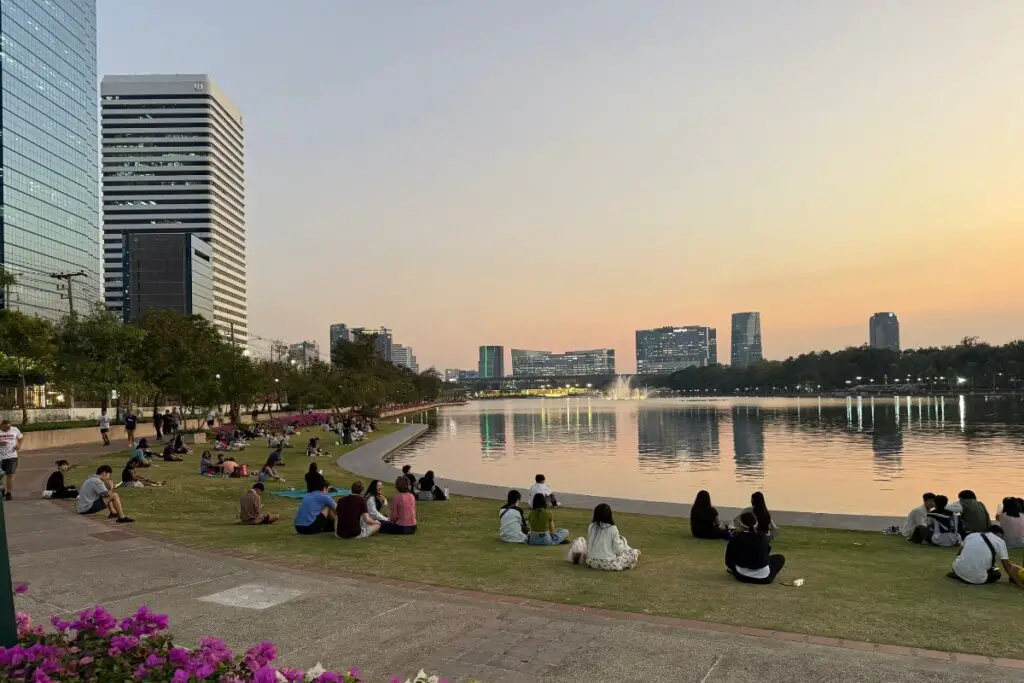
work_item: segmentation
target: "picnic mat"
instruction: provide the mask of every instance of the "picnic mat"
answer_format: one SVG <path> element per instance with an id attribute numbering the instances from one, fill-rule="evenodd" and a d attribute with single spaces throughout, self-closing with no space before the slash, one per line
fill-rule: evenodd
<path id="1" fill-rule="evenodd" d="M 275 496 L 296 499 L 301 499 L 308 493 L 303 490 L 290 490 L 288 491 L 283 491 L 273 492 L 272 495 Z M 339 497 L 349 495 L 352 491 L 345 489 L 340 489 L 333 492 L 328 492 L 328 495 L 335 497 Z"/>

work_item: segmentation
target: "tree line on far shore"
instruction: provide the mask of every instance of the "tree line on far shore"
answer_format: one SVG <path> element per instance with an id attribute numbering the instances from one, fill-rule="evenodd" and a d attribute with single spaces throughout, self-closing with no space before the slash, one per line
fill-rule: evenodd
<path id="1" fill-rule="evenodd" d="M 832 392 L 867 386 L 910 387 L 917 391 L 971 390 L 976 391 L 1011 391 L 1024 389 L 1024 341 L 1019 340 L 1003 345 L 991 345 L 969 336 L 954 346 L 924 348 L 895 351 L 864 346 L 848 348 L 837 352 L 823 351 L 806 353 L 780 361 L 762 361 L 746 368 L 715 366 L 683 369 L 665 377 L 643 378 L 645 384 L 685 392 L 728 394 L 757 392 L 794 393 Z"/>
<path id="2" fill-rule="evenodd" d="M 124 324 L 115 314 L 98 305 L 85 314 L 68 315 L 57 324 L 10 309 L 0 309 L 0 386 L 16 386 L 23 423 L 28 421 L 26 401 L 30 385 L 46 384 L 49 390 L 63 393 L 66 406 L 76 401 L 121 406 L 155 407 L 168 402 L 178 403 L 186 414 L 202 413 L 214 406 L 229 405 L 233 420 L 243 405 L 266 411 L 284 403 L 301 409 L 309 405 L 334 411 L 357 406 L 372 412 L 388 405 L 434 400 L 441 394 L 442 380 L 433 368 L 418 374 L 385 361 L 375 353 L 372 336 L 354 343 L 339 341 L 331 351 L 332 363 L 316 362 L 301 364 L 250 358 L 246 349 L 225 339 L 206 318 L 159 310 L 149 311 L 138 324 Z"/>

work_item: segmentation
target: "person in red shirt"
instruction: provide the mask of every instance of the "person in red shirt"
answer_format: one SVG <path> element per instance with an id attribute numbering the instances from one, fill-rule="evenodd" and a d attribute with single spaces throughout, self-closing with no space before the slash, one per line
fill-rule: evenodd
<path id="1" fill-rule="evenodd" d="M 338 537 L 346 539 L 356 539 L 367 538 L 380 530 L 381 525 L 370 516 L 365 499 L 361 495 L 364 487 L 360 480 L 351 485 L 351 493 L 338 501 L 337 508 L 338 521 L 336 531 Z"/>

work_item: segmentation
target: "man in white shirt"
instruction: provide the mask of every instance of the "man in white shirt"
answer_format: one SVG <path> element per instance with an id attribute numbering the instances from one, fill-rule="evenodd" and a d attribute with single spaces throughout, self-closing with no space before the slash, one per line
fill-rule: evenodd
<path id="1" fill-rule="evenodd" d="M 104 446 L 109 446 L 110 444 L 109 434 L 111 423 L 111 421 L 106 408 L 102 409 L 98 424 Z"/>
<path id="2" fill-rule="evenodd" d="M 530 487 L 528 494 L 528 502 L 532 508 L 534 497 L 538 494 L 544 495 L 551 507 L 557 507 L 558 504 L 551 489 L 546 483 L 545 475 L 538 473 L 535 477 L 535 484 Z"/>
<path id="3" fill-rule="evenodd" d="M 987 531 L 968 534 L 948 576 L 968 584 L 981 585 L 998 582 L 1002 575 L 996 568 L 997 563 L 1001 563 L 1011 582 L 1024 589 L 1024 582 L 1010 564 L 1007 547 L 1003 539 L 1003 532 L 1000 526 L 992 524 Z"/>
<path id="4" fill-rule="evenodd" d="M 79 514 L 90 515 L 100 512 L 106 508 L 109 512 L 109 518 L 116 518 L 118 523 L 131 523 L 135 520 L 124 516 L 121 500 L 117 493 L 113 492 L 110 483 L 112 468 L 108 465 L 102 465 L 96 470 L 96 474 L 90 477 L 83 483 L 76 500 L 76 510 Z"/>
<path id="5" fill-rule="evenodd" d="M 928 492 L 923 495 L 923 504 L 911 510 L 901 529 L 901 533 L 906 539 L 915 543 L 924 543 L 931 535 L 927 525 L 927 518 L 928 512 L 932 511 L 935 507 L 935 493 Z"/>
<path id="6" fill-rule="evenodd" d="M 18 462 L 18 453 L 23 441 L 23 435 L 17 427 L 12 426 L 9 420 L 5 419 L 0 422 L 0 468 L 5 476 L 5 501 L 11 501 L 14 478 Z"/>

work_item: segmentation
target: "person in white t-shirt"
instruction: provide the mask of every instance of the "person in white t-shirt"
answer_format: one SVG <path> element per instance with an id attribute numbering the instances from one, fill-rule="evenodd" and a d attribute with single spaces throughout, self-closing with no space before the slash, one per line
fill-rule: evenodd
<path id="1" fill-rule="evenodd" d="M 959 554 L 954 561 L 949 577 L 971 585 L 982 585 L 999 581 L 1002 573 L 995 567 L 1000 564 L 1007 573 L 1010 581 L 1024 589 L 1024 583 L 1009 561 L 1008 550 L 1003 538 L 1002 528 L 998 525 L 991 525 L 987 531 L 971 533 L 965 538 Z"/>
<path id="2" fill-rule="evenodd" d="M 546 483 L 545 475 L 538 473 L 535 477 L 535 483 L 530 487 L 528 495 L 528 500 L 532 501 L 537 494 L 543 494 L 551 507 L 556 507 L 559 505 L 550 487 Z"/>
<path id="3" fill-rule="evenodd" d="M 106 409 L 102 409 L 98 424 L 104 446 L 109 446 L 110 444 L 109 434 L 111 423 L 111 421 Z"/>
<path id="4" fill-rule="evenodd" d="M 24 437 L 21 431 L 16 427 L 12 426 L 9 420 L 5 419 L 0 422 L 0 468 L 5 476 L 4 487 L 6 501 L 11 501 L 15 473 L 18 465 L 18 453 Z"/>

